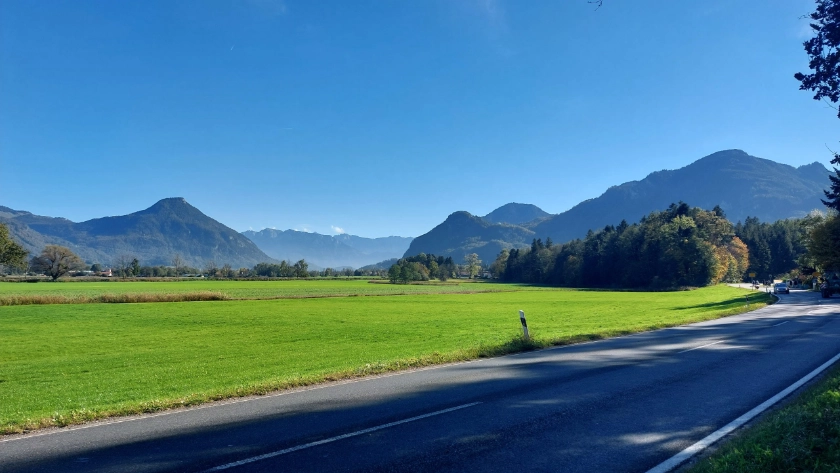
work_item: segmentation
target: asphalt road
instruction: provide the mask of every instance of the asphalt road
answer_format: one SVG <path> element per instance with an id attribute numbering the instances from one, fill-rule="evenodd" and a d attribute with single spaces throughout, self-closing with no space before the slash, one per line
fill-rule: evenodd
<path id="1" fill-rule="evenodd" d="M 0 472 L 97 472 L 210 471 L 255 472 L 362 471 L 369 472 L 554 471 L 573 472 L 610 471 L 645 472 L 788 387 L 840 352 L 840 299 L 822 300 L 816 293 L 793 291 L 777 304 L 749 314 L 614 339 L 330 385 L 312 389 L 69 429 L 59 429 L 0 440 Z"/>

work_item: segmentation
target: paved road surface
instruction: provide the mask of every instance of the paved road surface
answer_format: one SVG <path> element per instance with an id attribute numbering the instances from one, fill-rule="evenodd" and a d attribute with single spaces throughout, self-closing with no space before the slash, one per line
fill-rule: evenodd
<path id="1" fill-rule="evenodd" d="M 840 299 L 823 300 L 815 293 L 794 291 L 775 305 L 745 315 L 609 340 L 411 372 L 143 418 L 0 440 L 0 472 L 49 471 L 88 472 L 220 471 L 239 472 L 371 471 L 375 472 L 548 471 L 578 472 L 607 471 L 645 472 L 791 385 L 809 372 L 840 352 Z"/>

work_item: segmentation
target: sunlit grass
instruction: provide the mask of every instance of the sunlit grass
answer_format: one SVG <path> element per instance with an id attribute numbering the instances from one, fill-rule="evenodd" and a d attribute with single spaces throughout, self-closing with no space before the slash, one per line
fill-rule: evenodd
<path id="1" fill-rule="evenodd" d="M 73 423 L 100 417 L 148 411 L 380 372 L 501 354 L 522 349 L 588 340 L 713 318 L 743 311 L 745 291 L 723 286 L 673 293 L 597 292 L 496 285 L 509 292 L 362 297 L 133 304 L 80 304 L 0 307 L 0 429 L 7 433 L 29 428 Z M 525 310 L 534 341 L 528 345 L 520 340 L 519 309 Z M 752 309 L 765 304 L 769 296 L 752 292 Z"/>
<path id="2" fill-rule="evenodd" d="M 468 293 L 520 290 L 544 290 L 537 287 L 465 280 L 451 280 L 444 283 L 437 282 L 426 284 L 390 284 L 385 281 L 370 282 L 365 279 L 335 279 L 247 281 L 213 280 L 160 281 L 149 282 L 112 280 L 106 281 L 77 282 L 73 281 L 27 283 L 23 282 L 0 282 L 0 305 L 17 305 L 13 302 L 29 296 L 31 300 L 38 300 L 37 295 L 45 303 L 62 303 L 76 299 L 81 303 L 98 302 L 97 298 L 103 295 L 142 294 L 163 294 L 169 297 L 174 294 L 209 292 L 221 294 L 230 299 L 264 299 L 287 298 L 362 296 L 420 294 Z"/>

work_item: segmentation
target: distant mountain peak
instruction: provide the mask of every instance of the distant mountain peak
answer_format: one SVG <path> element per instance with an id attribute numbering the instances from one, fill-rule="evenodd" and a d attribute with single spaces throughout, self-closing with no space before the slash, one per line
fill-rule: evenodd
<path id="1" fill-rule="evenodd" d="M 392 236 L 379 238 L 366 238 L 344 233 L 332 236 L 289 229 L 285 231 L 267 228 L 260 231 L 249 230 L 242 233 L 268 255 L 279 260 L 295 261 L 303 259 L 317 267 L 358 267 L 401 256 L 409 246 L 413 238 Z"/>
<path id="2" fill-rule="evenodd" d="M 549 216 L 550 214 L 533 204 L 514 203 L 505 204 L 481 218 L 491 223 L 505 223 L 513 225 L 520 225 Z"/>
<path id="3" fill-rule="evenodd" d="M 473 219 L 477 217 L 467 211 L 457 211 L 452 213 L 448 216 L 446 220 L 458 220 Z"/>
<path id="4" fill-rule="evenodd" d="M 797 169 L 801 171 L 804 170 L 818 170 L 822 172 L 827 172 L 829 171 L 822 163 L 815 161 L 809 164 L 799 166 Z"/>
<path id="5" fill-rule="evenodd" d="M 444 222 L 414 240 L 404 256 L 413 256 L 421 252 L 449 256 L 459 260 L 466 254 L 477 252 L 484 261 L 493 261 L 501 249 L 527 246 L 535 238 L 550 238 L 559 243 L 582 237 L 590 230 L 596 231 L 608 225 L 616 225 L 621 221 L 634 222 L 653 211 L 666 209 L 669 205 L 680 201 L 709 210 L 719 204 L 732 221 L 744 220 L 749 214 L 768 222 L 807 214 L 811 209 L 821 206 L 822 189 L 828 186 L 829 170 L 817 162 L 797 168 L 750 155 L 739 148 L 719 151 L 701 158 L 679 169 L 653 172 L 643 179 L 612 186 L 599 197 L 586 200 L 558 215 L 541 214 L 537 217 L 519 215 L 524 211 L 543 210 L 527 204 L 509 203 L 495 210 L 477 222 L 468 212 L 454 212 Z"/>
<path id="6" fill-rule="evenodd" d="M 271 261 L 270 257 L 258 249 L 253 242 L 221 223 L 209 217 L 179 197 L 161 199 L 149 208 L 126 215 L 98 218 L 75 224 L 69 220 L 39 216 L 26 213 L 0 212 L 0 221 L 6 220 L 14 224 L 16 234 L 30 252 L 37 253 L 47 244 L 58 244 L 69 247 L 86 261 L 110 264 L 123 254 L 138 258 L 143 265 L 168 265 L 176 253 L 185 264 L 201 268 L 210 261 L 220 264 L 229 263 L 236 267 L 250 266 L 260 262 Z"/>
<path id="7" fill-rule="evenodd" d="M 154 214 L 169 215 L 186 218 L 202 218 L 207 216 L 198 209 L 190 204 L 183 197 L 173 197 L 160 200 L 148 208 L 130 215 L 149 215 Z"/>
<path id="8" fill-rule="evenodd" d="M 743 150 L 739 149 L 729 149 L 725 150 L 718 151 L 700 159 L 700 160 L 705 159 L 713 158 L 723 156 L 740 156 L 742 157 L 747 156 L 751 156 Z"/>
<path id="9" fill-rule="evenodd" d="M 545 220 L 532 228 L 541 236 L 551 236 L 555 241 L 562 242 L 582 237 L 588 229 L 597 229 L 624 219 L 633 222 L 652 211 L 665 209 L 672 203 L 682 201 L 707 210 L 719 205 L 725 210 L 728 218 L 734 222 L 753 215 L 770 222 L 791 217 L 804 216 L 809 210 L 821 205 L 822 188 L 828 185 L 827 170 L 818 163 L 798 168 L 750 155 L 739 148 L 715 152 L 679 169 L 654 172 L 639 181 L 630 181 L 610 188 L 599 197 L 582 202 L 567 211 Z"/>
<path id="10" fill-rule="evenodd" d="M 162 208 L 181 208 L 185 207 L 190 208 L 196 208 L 191 205 L 182 197 L 173 197 L 169 198 L 165 198 L 160 200 L 151 206 L 149 209 Z"/>
<path id="11" fill-rule="evenodd" d="M 492 223 L 482 218 L 465 211 L 458 211 L 449 215 L 446 220 L 425 234 L 414 239 L 406 252 L 404 256 L 413 256 L 422 252 L 439 256 L 451 256 L 460 262 L 466 254 L 477 253 L 482 260 L 492 262 L 502 248 L 525 247 L 534 236 L 534 232 L 523 227 L 506 223 Z"/>

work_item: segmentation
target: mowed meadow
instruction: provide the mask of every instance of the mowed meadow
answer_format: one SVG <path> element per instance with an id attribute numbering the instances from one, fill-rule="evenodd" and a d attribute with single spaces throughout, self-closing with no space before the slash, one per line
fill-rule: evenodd
<path id="1" fill-rule="evenodd" d="M 151 302 L 193 296 L 197 300 L 241 300 L 365 296 L 422 294 L 462 293 L 538 290 L 543 288 L 521 285 L 480 282 L 473 280 L 401 285 L 390 284 L 386 281 L 351 278 L 336 278 L 332 279 L 294 279 L 277 281 L 207 280 L 203 279 L 172 281 L 122 281 L 117 279 L 100 281 L 48 283 L 43 282 L 33 283 L 22 282 L 18 283 L 0 284 L 0 306 L 36 304 L 146 301 Z"/>
<path id="2" fill-rule="evenodd" d="M 0 283 L 0 300 L 26 296 L 63 296 L 92 301 L 104 294 L 170 294 L 208 291 L 221 294 L 225 300 L 129 303 L 42 303 L 0 306 L 0 433 L 8 434 L 35 428 L 66 425 L 110 416 L 140 413 L 366 375 L 607 337 L 704 320 L 745 311 L 745 294 L 752 310 L 769 303 L 769 295 L 723 286 L 676 292 L 615 292 L 565 289 L 493 283 L 458 283 L 418 285 L 377 284 L 356 280 L 314 280 L 310 281 L 229 281 L 66 283 Z M 518 311 L 525 310 L 533 341 L 523 341 Z"/>

